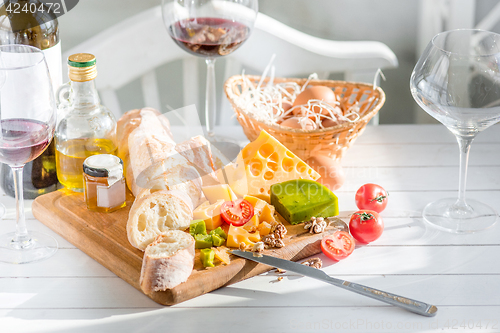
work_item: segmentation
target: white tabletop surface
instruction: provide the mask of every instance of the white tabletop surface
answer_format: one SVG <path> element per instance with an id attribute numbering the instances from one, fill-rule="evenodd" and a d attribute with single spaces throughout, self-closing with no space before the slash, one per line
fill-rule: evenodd
<path id="1" fill-rule="evenodd" d="M 453 136 L 442 125 L 386 125 L 367 128 L 342 160 L 347 180 L 337 193 L 342 217 L 347 222 L 349 214 L 356 210 L 354 195 L 358 187 L 367 182 L 379 183 L 390 192 L 389 204 L 383 214 L 386 229 L 380 239 L 368 245 L 358 246 L 350 257 L 336 264 L 321 254 L 325 271 L 330 275 L 436 305 L 439 310 L 436 318 L 423 317 L 335 287 L 316 280 L 288 273 L 278 282 L 276 273 L 267 273 L 170 307 L 157 304 L 122 280 L 34 218 L 30 212 L 31 201 L 26 201 L 28 228 L 52 234 L 58 241 L 60 248 L 52 258 L 38 263 L 23 265 L 0 264 L 0 332 L 196 332 L 440 332 L 445 331 L 500 332 L 500 223 L 484 232 L 466 235 L 454 235 L 437 231 L 423 222 L 420 212 L 428 202 L 444 197 L 455 197 L 458 186 L 458 147 Z M 467 197 L 478 199 L 500 211 L 500 127 L 496 126 L 481 133 L 472 145 L 467 186 Z M 2 194 L 0 200 L 7 208 L 7 214 L 0 224 L 0 234 L 15 230 L 14 199 Z M 228 129 L 237 137 L 245 139 L 240 127 Z"/>

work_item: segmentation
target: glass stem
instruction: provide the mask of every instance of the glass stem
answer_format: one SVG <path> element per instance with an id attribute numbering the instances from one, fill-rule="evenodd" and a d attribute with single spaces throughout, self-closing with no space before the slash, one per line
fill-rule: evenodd
<path id="1" fill-rule="evenodd" d="M 206 125 L 208 136 L 213 136 L 214 134 L 213 130 L 215 125 L 216 115 L 216 93 L 215 72 L 214 67 L 216 59 L 212 58 L 206 58 L 207 69 L 206 88 L 205 109 Z"/>
<path id="2" fill-rule="evenodd" d="M 459 183 L 459 189 L 457 203 L 456 201 L 455 205 L 461 208 L 467 209 L 467 205 L 465 199 L 466 185 L 467 175 L 468 161 L 471 144 L 474 138 L 475 137 L 469 137 L 457 136 L 457 140 L 459 145 L 460 153 Z"/>

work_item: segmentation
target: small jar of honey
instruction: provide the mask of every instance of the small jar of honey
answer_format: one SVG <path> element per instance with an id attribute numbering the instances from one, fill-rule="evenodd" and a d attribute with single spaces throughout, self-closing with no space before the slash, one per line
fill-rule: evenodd
<path id="1" fill-rule="evenodd" d="M 86 158 L 83 164 L 84 192 L 85 201 L 89 210 L 108 213 L 123 207 L 126 205 L 126 199 L 125 180 L 123 174 L 123 161 L 117 156 L 109 154 L 98 154 Z"/>

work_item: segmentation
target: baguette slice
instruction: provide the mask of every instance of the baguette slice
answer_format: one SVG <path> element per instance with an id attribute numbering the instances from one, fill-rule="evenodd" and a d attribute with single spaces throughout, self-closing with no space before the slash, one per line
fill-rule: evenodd
<path id="1" fill-rule="evenodd" d="M 159 234 L 171 230 L 184 230 L 188 228 L 193 217 L 193 209 L 192 201 L 186 193 L 174 190 L 161 190 L 152 193 L 146 190 L 148 193 L 141 194 L 134 202 L 130 210 L 127 225 L 127 233 L 128 239 L 132 246 L 144 251 L 148 245 L 154 241 Z"/>
<path id="2" fill-rule="evenodd" d="M 194 267 L 195 247 L 195 242 L 193 237 L 189 234 L 182 231 L 174 230 L 159 234 L 155 241 L 146 247 L 141 269 L 140 282 L 141 289 L 147 294 L 154 292 L 173 288 L 188 279 Z"/>

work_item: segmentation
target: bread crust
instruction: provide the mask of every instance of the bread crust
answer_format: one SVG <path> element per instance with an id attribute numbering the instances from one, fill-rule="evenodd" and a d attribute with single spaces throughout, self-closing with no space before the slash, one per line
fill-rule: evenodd
<path id="1" fill-rule="evenodd" d="M 181 231 L 171 230 L 157 236 L 154 242 L 147 246 L 142 264 L 140 279 L 140 285 L 143 292 L 147 294 L 172 288 L 186 281 L 190 275 L 194 267 L 195 247 L 195 242 L 193 236 Z M 166 251 L 162 246 L 168 247 Z M 171 253 L 173 248 L 174 253 Z"/>

